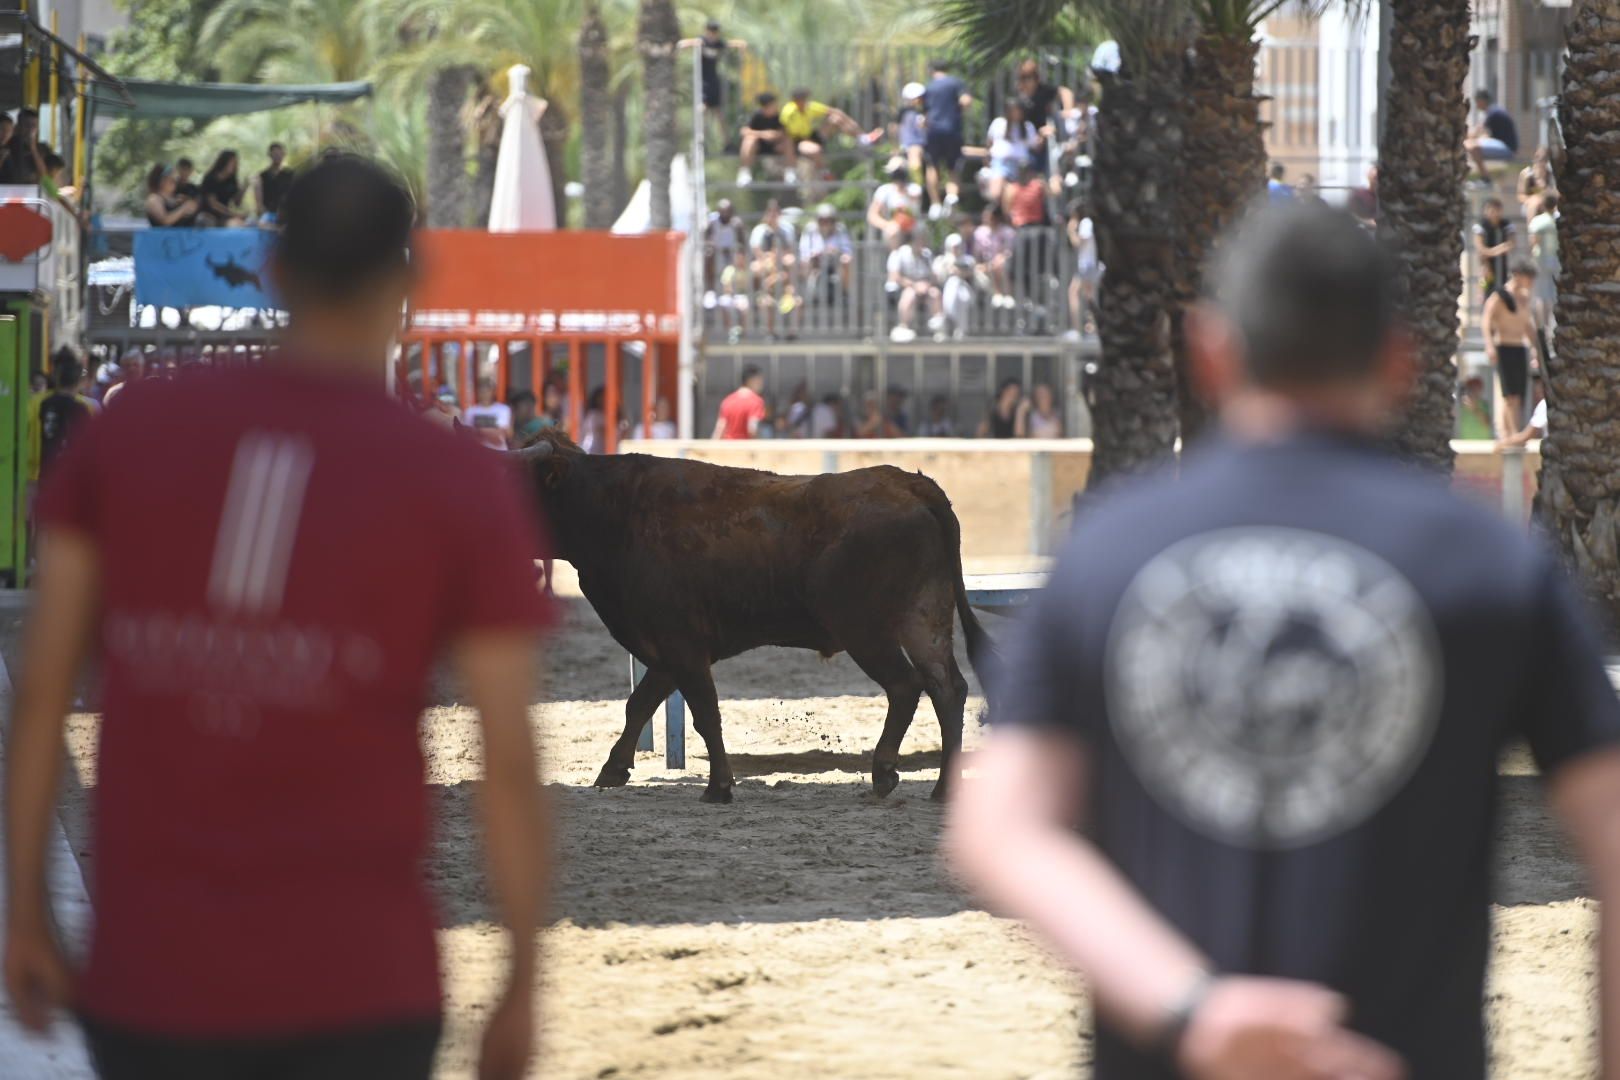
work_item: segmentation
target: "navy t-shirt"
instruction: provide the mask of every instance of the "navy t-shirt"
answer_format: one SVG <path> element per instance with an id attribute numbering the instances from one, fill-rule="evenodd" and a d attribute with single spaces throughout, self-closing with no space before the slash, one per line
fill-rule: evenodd
<path id="1" fill-rule="evenodd" d="M 1266 446 L 1218 442 L 1188 457 L 1178 482 L 1149 480 L 1106 497 L 1082 515 L 1048 585 L 1016 624 L 1000 674 L 995 721 L 1073 734 L 1089 752 L 1087 833 L 1155 909 L 1226 971 L 1322 982 L 1349 997 L 1353 1027 L 1399 1052 L 1415 1080 L 1485 1076 L 1482 1016 L 1497 759 L 1506 740 L 1526 737 L 1544 773 L 1620 738 L 1620 704 L 1603 668 L 1598 633 L 1557 558 L 1529 535 L 1451 493 L 1446 483 L 1350 438 L 1311 433 Z M 1096 1080 L 1171 1078 L 1164 1066 L 1098 1025 Z"/>
<path id="2" fill-rule="evenodd" d="M 1510 113 L 1500 105 L 1492 105 L 1486 111 L 1483 122 L 1485 128 L 1490 136 L 1505 144 L 1510 152 L 1517 153 L 1519 146 L 1519 141 L 1515 123 Z"/>
<path id="3" fill-rule="evenodd" d="M 935 75 L 925 89 L 924 100 L 930 137 L 948 137 L 961 138 L 963 131 L 963 113 L 960 100 L 966 91 L 965 84 L 958 78 L 948 75 Z"/>

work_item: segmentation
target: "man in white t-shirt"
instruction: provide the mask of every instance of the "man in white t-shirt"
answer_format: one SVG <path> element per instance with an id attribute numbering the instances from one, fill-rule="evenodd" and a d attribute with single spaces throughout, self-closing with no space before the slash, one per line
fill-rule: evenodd
<path id="1" fill-rule="evenodd" d="M 867 225 L 881 234 L 890 250 L 894 250 L 915 224 L 920 213 L 921 188 L 910 182 L 908 169 L 903 159 L 896 158 L 888 164 L 887 174 L 888 180 L 875 190 L 867 210 Z"/>
<path id="2" fill-rule="evenodd" d="M 889 292 L 897 297 L 897 324 L 890 335 L 897 342 L 913 341 L 917 333 L 912 325 L 918 301 L 924 304 L 929 316 L 929 328 L 937 334 L 943 333 L 943 319 L 940 311 L 941 293 L 933 274 L 931 253 L 923 247 L 920 232 L 914 229 L 890 255 L 887 263 Z"/>
<path id="3" fill-rule="evenodd" d="M 471 427 L 482 441 L 493 448 L 506 449 L 510 443 L 513 431 L 512 412 L 509 406 L 496 400 L 496 387 L 493 380 L 486 378 L 479 381 L 477 391 L 477 403 L 466 408 L 463 417 L 464 422 Z"/>

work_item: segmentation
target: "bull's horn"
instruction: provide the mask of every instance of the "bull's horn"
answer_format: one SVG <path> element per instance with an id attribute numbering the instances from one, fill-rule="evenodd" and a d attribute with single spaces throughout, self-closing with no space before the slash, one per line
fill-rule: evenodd
<path id="1" fill-rule="evenodd" d="M 543 440 L 527 447 L 507 452 L 521 462 L 526 463 L 547 459 L 553 454 L 555 447 L 551 442 Z"/>

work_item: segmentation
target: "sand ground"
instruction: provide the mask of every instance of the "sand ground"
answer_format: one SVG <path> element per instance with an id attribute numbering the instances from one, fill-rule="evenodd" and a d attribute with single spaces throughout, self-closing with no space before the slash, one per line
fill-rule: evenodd
<path id="1" fill-rule="evenodd" d="M 982 912 L 953 885 L 936 854 L 942 811 L 926 797 L 937 771 L 938 731 L 925 697 L 904 748 L 901 787 L 884 801 L 870 796 L 866 761 L 883 722 L 884 700 L 850 661 L 763 649 L 717 668 L 728 743 L 739 778 L 734 805 L 699 804 L 707 764 L 700 741 L 690 735 L 686 770 L 664 768 L 660 724 L 658 753 L 640 755 L 629 787 L 601 792 L 589 787 L 621 725 L 627 663 L 583 600 L 570 599 L 561 631 L 547 651 L 548 685 L 531 716 L 543 750 L 543 776 L 559 818 L 559 865 L 551 923 L 544 932 L 541 1077 L 1042 1078 L 1082 1075 L 1091 1050 L 1083 992 L 1018 926 Z M 1567 1080 L 1592 1075 L 1595 906 L 1522 754 L 1504 760 L 1505 811 L 1489 1013 L 1494 1076 Z M 439 833 L 428 871 L 443 902 L 442 946 L 449 1020 L 438 1073 L 446 1080 L 471 1076 L 480 1019 L 498 989 L 504 947 L 481 875 L 472 797 L 481 769 L 475 719 L 446 678 L 422 724 Z M 84 801 L 94 782 L 95 714 L 72 719 L 73 773 L 62 809 L 71 843 L 93 873 Z M 982 734 L 970 718 L 969 749 Z"/>

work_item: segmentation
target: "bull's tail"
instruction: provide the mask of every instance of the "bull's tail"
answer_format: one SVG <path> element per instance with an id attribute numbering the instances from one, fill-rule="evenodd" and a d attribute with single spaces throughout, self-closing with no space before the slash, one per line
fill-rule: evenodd
<path id="1" fill-rule="evenodd" d="M 929 508 L 939 525 L 953 562 L 954 574 L 954 592 L 957 612 L 963 627 L 969 661 L 988 698 L 988 677 L 996 659 L 996 652 L 988 635 L 978 620 L 967 595 L 962 565 L 960 523 L 942 489 L 934 485 L 934 496 L 927 500 Z"/>

